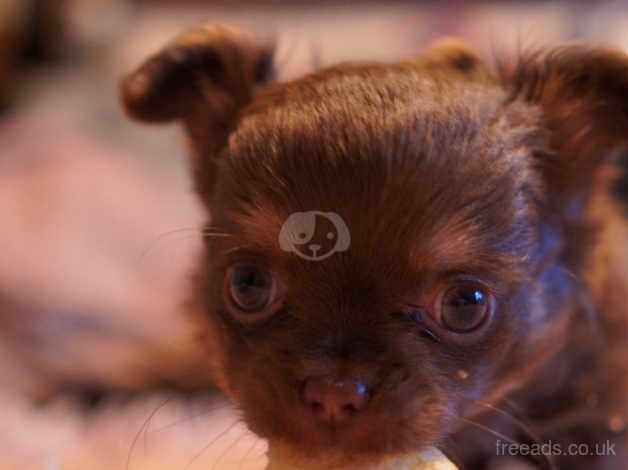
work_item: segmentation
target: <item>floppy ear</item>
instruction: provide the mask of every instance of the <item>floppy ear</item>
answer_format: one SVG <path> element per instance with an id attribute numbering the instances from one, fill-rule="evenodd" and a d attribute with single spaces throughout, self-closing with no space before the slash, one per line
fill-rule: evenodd
<path id="1" fill-rule="evenodd" d="M 216 152 L 223 147 L 241 108 L 249 102 L 254 87 L 269 80 L 273 74 L 272 61 L 273 49 L 271 45 L 257 42 L 243 32 L 217 25 L 204 25 L 183 34 L 159 52 L 149 58 L 136 70 L 120 81 L 120 95 L 124 108 L 131 117 L 144 122 L 159 123 L 178 120 L 183 123 L 191 139 L 193 150 L 199 158 L 206 157 L 208 153 Z"/>
<path id="2" fill-rule="evenodd" d="M 628 144 L 628 56 L 621 52 L 609 49 L 590 49 L 582 46 L 572 45 L 548 51 L 524 54 L 516 66 L 501 65 L 501 75 L 506 87 L 511 90 L 511 100 L 523 100 L 540 105 L 543 118 L 542 126 L 547 148 L 537 158 L 554 207 L 565 212 L 570 211 L 572 217 L 577 216 L 603 167 Z"/>

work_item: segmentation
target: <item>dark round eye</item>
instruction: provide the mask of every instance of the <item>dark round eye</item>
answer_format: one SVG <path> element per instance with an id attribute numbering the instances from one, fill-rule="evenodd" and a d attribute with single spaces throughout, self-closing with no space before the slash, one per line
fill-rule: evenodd
<path id="1" fill-rule="evenodd" d="M 483 324 L 490 314 L 492 309 L 493 301 L 491 295 L 482 288 L 475 286 L 460 285 L 450 288 L 442 295 L 440 306 L 440 318 L 443 326 L 454 332 L 461 333 L 467 333 L 473 331 Z"/>
<path id="2" fill-rule="evenodd" d="M 226 293 L 229 298 L 231 304 L 240 312 L 252 314 L 263 311 L 275 300 L 276 292 L 276 283 L 272 274 L 267 270 L 260 267 L 249 265 L 239 265 L 229 269 L 225 282 Z"/>

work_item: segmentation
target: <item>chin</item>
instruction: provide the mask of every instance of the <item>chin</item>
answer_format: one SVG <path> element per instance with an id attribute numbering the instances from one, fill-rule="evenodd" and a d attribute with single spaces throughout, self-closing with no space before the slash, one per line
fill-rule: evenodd
<path id="1" fill-rule="evenodd" d="M 271 446 L 278 445 L 288 449 L 295 454 L 310 458 L 318 458 L 337 454 L 353 460 L 378 460 L 404 454 L 437 444 L 442 437 L 440 432 L 441 426 L 420 425 L 420 418 L 391 419 L 387 424 L 385 417 L 359 417 L 350 423 L 336 424 L 321 423 L 300 413 L 290 412 L 292 419 L 281 422 L 275 420 L 258 422 L 253 419 L 246 418 L 251 430 L 258 435 L 268 440 Z"/>

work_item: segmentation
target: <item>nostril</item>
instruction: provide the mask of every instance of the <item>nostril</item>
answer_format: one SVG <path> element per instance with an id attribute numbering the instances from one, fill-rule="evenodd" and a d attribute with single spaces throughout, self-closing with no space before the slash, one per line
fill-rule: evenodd
<path id="1" fill-rule="evenodd" d="M 317 414 L 323 411 L 323 404 L 317 401 L 312 401 L 310 404 L 310 408 L 311 408 L 313 412 L 317 413 Z"/>
<path id="2" fill-rule="evenodd" d="M 363 382 L 356 380 L 333 380 L 325 378 L 311 378 L 305 381 L 304 394 L 304 400 L 306 404 L 316 416 L 327 421 L 339 421 L 355 415 L 365 407 L 368 399 L 368 392 L 367 388 Z"/>
<path id="3" fill-rule="evenodd" d="M 350 416 L 354 414 L 358 411 L 356 407 L 352 404 L 347 404 L 342 407 L 342 410 L 345 414 Z"/>

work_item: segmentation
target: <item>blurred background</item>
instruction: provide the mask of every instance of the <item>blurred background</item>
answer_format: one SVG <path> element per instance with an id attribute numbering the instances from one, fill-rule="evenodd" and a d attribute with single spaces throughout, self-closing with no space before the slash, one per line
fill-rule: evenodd
<path id="1" fill-rule="evenodd" d="M 628 1 L 435 2 L 423 1 L 372 2 L 344 1 L 38 0 L 0 0 L 0 397 L 19 397 L 25 410 L 32 399 L 38 403 L 59 391 L 107 389 L 138 389 L 149 385 L 174 384 L 184 388 L 203 382 L 203 355 L 193 340 L 194 330 L 187 320 L 185 287 L 199 246 L 197 232 L 205 217 L 191 191 L 182 139 L 176 127 L 141 127 L 125 119 L 117 105 L 116 79 L 185 28 L 207 20 L 244 27 L 263 36 L 276 37 L 279 79 L 289 79 L 319 66 L 349 59 L 377 59 L 391 61 L 416 55 L 428 42 L 443 36 L 458 36 L 487 56 L 515 51 L 518 47 L 546 45 L 577 39 L 628 49 Z M 21 426 L 25 418 L 21 412 L 8 421 Z M 626 192 L 625 179 L 616 189 Z M 0 422 L 0 442 L 6 437 Z"/>

